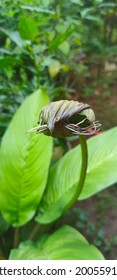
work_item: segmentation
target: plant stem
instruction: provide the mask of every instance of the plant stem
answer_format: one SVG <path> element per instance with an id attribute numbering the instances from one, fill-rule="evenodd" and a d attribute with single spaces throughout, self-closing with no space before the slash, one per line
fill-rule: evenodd
<path id="1" fill-rule="evenodd" d="M 75 192 L 74 195 L 71 200 L 67 206 L 66 208 L 65 206 L 65 211 L 72 207 L 73 205 L 77 200 L 77 199 L 79 196 L 83 188 L 84 183 L 86 175 L 88 160 L 88 153 L 86 140 L 85 136 L 81 135 L 79 135 L 79 137 L 81 148 L 82 158 L 81 169 L 79 182 Z"/>
<path id="2" fill-rule="evenodd" d="M 0 249 L 0 260 L 6 260 L 6 259 L 2 251 L 2 249 Z"/>
<path id="3" fill-rule="evenodd" d="M 76 201 L 79 196 L 83 188 L 84 183 L 86 176 L 87 167 L 88 163 L 88 151 L 87 146 L 86 137 L 82 135 L 79 135 L 80 145 L 81 145 L 82 159 L 81 169 L 79 182 L 78 187 L 78 189 L 76 193 Z"/>
<path id="4" fill-rule="evenodd" d="M 20 231 L 19 228 L 16 228 L 15 230 L 14 237 L 13 248 L 17 248 L 19 244 L 20 234 L 19 236 Z"/>
<path id="5" fill-rule="evenodd" d="M 40 235 L 47 232 L 52 225 L 52 223 L 50 224 L 43 225 L 41 224 L 36 224 L 34 228 L 30 234 L 28 238 L 28 240 L 34 240 L 32 241 L 36 240 L 37 236 L 38 238 L 39 236 Z"/>
<path id="6" fill-rule="evenodd" d="M 39 232 L 40 230 L 41 225 L 40 224 L 36 224 L 36 225 L 33 230 L 29 236 L 28 240 L 29 239 L 30 240 L 34 240 Z"/>

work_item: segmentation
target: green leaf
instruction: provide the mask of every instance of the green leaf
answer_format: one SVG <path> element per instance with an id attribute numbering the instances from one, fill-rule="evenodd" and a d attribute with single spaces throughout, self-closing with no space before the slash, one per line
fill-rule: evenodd
<path id="1" fill-rule="evenodd" d="M 56 24 L 55 29 L 58 33 L 62 33 L 62 34 L 66 32 L 66 31 L 70 26 L 70 24 L 57 23 L 57 26 Z"/>
<path id="2" fill-rule="evenodd" d="M 26 132 L 31 128 L 36 125 L 40 111 L 43 106 L 48 103 L 48 96 L 44 90 L 39 90 L 31 95 L 25 100 L 16 113 L 10 125 L 3 138 L 1 146 L 0 169 L 0 208 L 2 213 L 5 218 L 11 225 L 16 226 L 22 225 L 31 219 L 35 213 L 35 212 L 43 194 L 45 187 L 48 173 L 48 169 L 50 161 L 52 149 L 52 138 L 42 135 L 44 134 L 39 135 L 29 134 Z"/>
<path id="3" fill-rule="evenodd" d="M 101 22 L 101 18 L 99 16 L 91 15 L 87 15 L 86 14 L 85 19 L 93 21 L 96 21 L 100 23 Z"/>
<path id="4" fill-rule="evenodd" d="M 86 16 L 95 11 L 96 8 L 94 7 L 89 7 L 91 8 L 86 8 L 81 11 L 81 16 L 82 18 L 86 18 Z"/>
<path id="5" fill-rule="evenodd" d="M 100 251 L 94 246 L 89 244 L 83 236 L 76 230 L 69 226 L 64 225 L 66 226 L 63 226 L 54 233 L 51 235 L 44 238 L 43 237 L 43 242 L 39 239 L 37 243 L 29 245 L 24 246 L 20 246 L 20 248 L 19 249 L 15 249 L 11 251 L 10 260 L 63 260 L 103 260 L 104 258 Z"/>
<path id="6" fill-rule="evenodd" d="M 35 6 L 30 6 L 26 5 L 24 6 L 25 5 L 21 6 L 22 9 L 27 10 L 38 12 L 42 13 L 51 14 L 55 14 L 55 12 L 47 9 L 43 9 Z M 47 3 L 47 0 L 46 1 Z"/>
<path id="7" fill-rule="evenodd" d="M 66 154 L 51 168 L 49 176 L 47 188 L 42 200 L 36 220 L 40 223 L 49 223 L 60 217 L 64 213 L 64 209 L 66 205 L 70 202 L 77 187 L 78 187 L 78 183 L 80 174 L 81 160 L 81 156 L 80 145 L 71 150 Z M 108 187 L 116 182 L 117 182 L 117 128 L 115 127 L 90 139 L 87 141 L 89 158 L 86 178 L 82 192 L 80 195 L 79 199 L 85 199 Z"/>
<path id="8" fill-rule="evenodd" d="M 49 5 L 50 3 L 51 5 L 51 0 L 42 0 L 42 5 L 43 3 L 44 7 L 48 7 Z"/>
<path id="9" fill-rule="evenodd" d="M 70 46 L 68 42 L 66 41 L 63 42 L 63 43 L 59 45 L 59 49 L 66 55 L 68 55 L 70 48 Z"/>
<path id="10" fill-rule="evenodd" d="M 101 8 L 113 8 L 117 7 L 117 4 L 115 3 L 110 3 L 112 2 L 108 3 L 103 3 L 98 6 Z"/>
<path id="11" fill-rule="evenodd" d="M 77 4 L 81 6 L 83 6 L 82 0 L 70 0 L 72 3 Z"/>
<path id="12" fill-rule="evenodd" d="M 10 55 L 11 53 L 11 51 L 4 48 L 0 48 L 0 52 L 1 54 L 5 54 Z"/>
<path id="13" fill-rule="evenodd" d="M 81 199 L 85 199 L 112 185 L 117 182 L 117 140 L 116 142 L 117 136 L 117 127 L 115 127 L 99 135 L 92 138 L 88 141 L 89 165 L 88 163 L 88 166 L 86 180 L 81 194 L 79 198 L 81 201 Z"/>
<path id="14" fill-rule="evenodd" d="M 22 61 L 19 59 L 17 59 L 11 56 L 7 56 L 3 58 L 0 58 L 0 70 L 3 70 L 5 67 L 5 69 L 11 67 L 12 68 L 18 65 L 21 65 Z"/>
<path id="15" fill-rule="evenodd" d="M 19 24 L 19 32 L 21 37 L 26 40 L 34 41 L 38 34 L 38 29 L 36 23 L 34 19 L 27 17 L 23 17 L 23 15 L 20 19 Z"/>
<path id="16" fill-rule="evenodd" d="M 15 43 L 17 43 L 15 44 L 22 48 L 23 47 L 28 44 L 28 46 L 30 42 L 28 41 L 24 41 L 20 36 L 19 32 L 17 31 L 11 31 L 4 28 L 0 28 L 1 31 L 8 36 L 9 36 L 10 39 Z"/>
<path id="17" fill-rule="evenodd" d="M 65 31 L 67 32 L 62 33 L 50 43 L 49 48 L 50 51 L 52 52 L 62 43 L 74 32 L 74 28 L 69 28 Z"/>
<path id="18" fill-rule="evenodd" d="M 55 59 L 51 59 L 51 62 L 49 66 L 48 65 L 48 70 L 51 77 L 52 78 L 54 78 L 59 72 L 61 68 L 61 65 L 59 61 Z"/>
<path id="19" fill-rule="evenodd" d="M 99 4 L 103 2 L 103 0 L 93 0 L 94 5 L 95 5 Z"/>

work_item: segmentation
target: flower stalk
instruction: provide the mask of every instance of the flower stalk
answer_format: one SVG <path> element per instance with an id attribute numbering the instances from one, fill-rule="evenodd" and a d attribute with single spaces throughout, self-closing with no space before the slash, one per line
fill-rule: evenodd
<path id="1" fill-rule="evenodd" d="M 80 194 L 82 191 L 84 184 L 84 180 L 85 182 L 87 168 L 88 162 L 88 151 L 87 147 L 86 138 L 84 135 L 79 135 L 79 137 L 81 148 L 81 153 L 82 157 L 81 168 L 79 182 L 78 181 L 78 186 L 74 186 L 76 187 L 76 190 L 71 200 L 68 205 L 64 208 L 64 212 L 65 212 L 70 208 L 73 206 L 73 205 L 77 200 L 80 195 Z"/>

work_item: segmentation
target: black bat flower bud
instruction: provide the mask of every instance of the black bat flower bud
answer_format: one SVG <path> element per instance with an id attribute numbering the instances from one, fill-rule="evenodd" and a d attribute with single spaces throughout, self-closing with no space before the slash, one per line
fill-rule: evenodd
<path id="1" fill-rule="evenodd" d="M 97 121 L 95 121 L 95 115 L 93 111 L 90 106 L 91 105 L 80 103 L 77 101 L 59 100 L 61 101 L 52 102 L 48 105 L 44 107 L 43 107 L 39 117 L 39 121 L 38 123 L 39 125 L 33 128 L 28 132 L 32 132 L 35 131 L 38 133 L 44 133 L 44 134 L 49 136 L 62 138 L 80 134 L 83 135 L 89 135 L 93 134 L 100 129 L 101 124 Z"/>

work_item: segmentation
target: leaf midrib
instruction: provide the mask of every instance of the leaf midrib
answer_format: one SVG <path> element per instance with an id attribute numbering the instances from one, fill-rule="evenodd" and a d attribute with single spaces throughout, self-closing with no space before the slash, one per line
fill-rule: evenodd
<path id="1" fill-rule="evenodd" d="M 21 203 L 21 199 L 22 195 L 21 195 L 23 187 L 24 187 L 24 180 L 25 168 L 27 164 L 27 159 L 29 155 L 30 151 L 29 147 L 30 145 L 30 143 L 32 139 L 33 138 L 29 137 L 28 143 L 27 143 L 25 151 L 26 151 L 26 155 L 25 156 L 21 155 L 21 157 L 24 163 L 22 167 L 22 175 L 20 180 L 19 189 L 19 194 L 17 202 L 18 200 L 18 204 L 16 205 L 18 205 L 16 213 L 16 216 L 15 223 L 19 223 L 17 222 L 20 221 L 20 213 L 19 215 L 20 210 L 21 206 L 20 208 Z M 34 114 L 34 121 L 36 118 L 36 116 L 39 110 L 37 110 Z"/>

